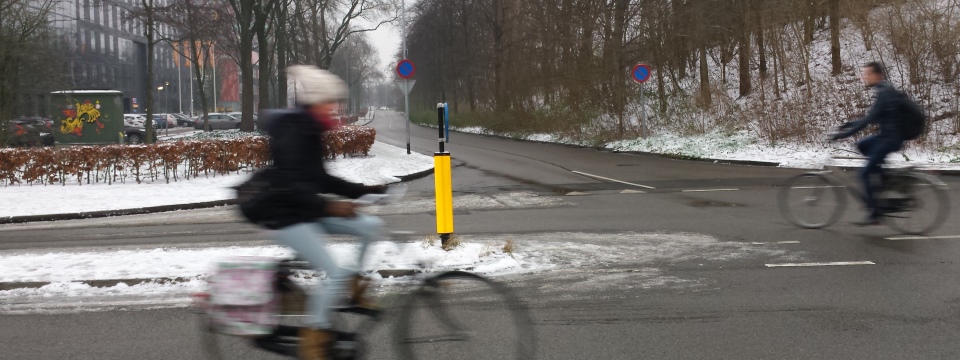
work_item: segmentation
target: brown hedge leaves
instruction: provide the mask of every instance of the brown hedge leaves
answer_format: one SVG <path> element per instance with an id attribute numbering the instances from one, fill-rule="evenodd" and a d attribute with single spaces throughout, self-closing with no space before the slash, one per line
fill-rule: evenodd
<path id="1" fill-rule="evenodd" d="M 4 149 L 0 150 L 0 183 L 7 185 L 18 184 L 66 184 L 73 181 L 81 184 L 124 182 L 131 180 L 140 183 L 146 180 L 163 180 L 167 182 L 201 176 L 222 175 L 238 172 L 242 169 L 252 170 L 269 165 L 269 139 L 265 137 L 249 137 L 237 139 L 165 142 L 140 146 L 119 145 Z M 367 156 L 376 136 L 374 128 L 347 125 L 324 134 L 325 149 L 323 155 L 328 159 L 334 159 L 340 156 Z"/>

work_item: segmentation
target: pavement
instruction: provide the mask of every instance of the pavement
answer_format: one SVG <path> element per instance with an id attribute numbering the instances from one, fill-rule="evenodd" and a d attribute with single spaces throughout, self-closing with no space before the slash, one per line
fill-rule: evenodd
<path id="1" fill-rule="evenodd" d="M 687 161 L 640 154 L 617 154 L 595 150 L 460 134 L 446 147 L 453 157 L 454 199 L 464 199 L 455 211 L 455 233 L 472 242 L 515 240 L 518 253 L 554 266 L 540 271 L 496 276 L 520 295 L 531 311 L 540 359 L 960 359 L 960 288 L 954 280 L 960 273 L 960 225 L 952 214 L 944 227 L 927 237 L 905 237 L 885 226 L 855 227 L 848 223 L 862 214 L 850 208 L 839 224 L 824 230 L 797 229 L 781 218 L 775 196 L 783 180 L 804 170 Z M 0 335 L 6 347 L 0 358 L 63 359 L 142 359 L 201 358 L 195 318 L 177 299 L 104 297 L 83 299 L 67 296 L 51 299 L 32 299 L 37 303 L 0 316 Z M 97 249 L 233 246 L 264 244 L 269 235 L 242 222 L 230 206 L 166 213 L 0 226 L 0 255 L 30 252 L 64 252 Z M 412 231 L 411 242 L 431 237 L 435 224 L 430 203 L 434 181 L 431 175 L 409 182 L 408 204 L 375 210 L 391 230 Z M 380 141 L 403 148 L 407 141 L 401 116 L 379 111 L 373 125 Z M 394 359 L 389 340 L 395 324 L 388 322 L 365 334 L 371 358 Z M 437 150 L 436 129 L 411 126 L 412 150 L 428 155 Z M 468 316 L 499 329 L 510 323 L 492 306 Z M 960 205 L 957 178 L 946 177 L 953 210 Z M 272 358 L 253 350 L 234 358 Z M 481 342 L 476 354 L 503 344 Z M 535 203 L 524 200 L 532 197 L 557 200 Z M 447 358 L 441 352 L 423 358 Z M 521 192 L 526 197 L 504 197 Z"/>

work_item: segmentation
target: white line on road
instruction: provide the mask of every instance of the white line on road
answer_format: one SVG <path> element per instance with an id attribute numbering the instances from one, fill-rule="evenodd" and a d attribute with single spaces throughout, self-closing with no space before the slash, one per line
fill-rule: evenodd
<path id="1" fill-rule="evenodd" d="M 726 191 L 738 191 L 739 189 L 734 188 L 730 188 L 728 189 L 695 189 L 681 190 L 681 192 L 707 192 Z"/>
<path id="2" fill-rule="evenodd" d="M 889 240 L 898 241 L 907 240 L 921 240 L 944 239 L 960 239 L 960 235 L 947 235 L 945 236 L 911 236 L 889 237 L 884 239 Z"/>
<path id="3" fill-rule="evenodd" d="M 623 181 L 604 177 L 596 175 L 571 170 L 571 172 L 581 175 L 608 181 L 615 182 L 628 185 L 645 188 L 650 189 L 655 189 L 655 187 L 638 184 Z"/>
<path id="4" fill-rule="evenodd" d="M 798 244 L 801 242 L 799 241 L 780 241 L 778 242 L 755 242 L 751 243 L 754 245 L 758 245 L 777 244 Z"/>
<path id="5" fill-rule="evenodd" d="M 831 266 L 840 266 L 863 265 L 875 265 L 875 263 L 868 261 L 852 261 L 848 262 L 825 262 L 803 263 L 792 263 L 770 264 L 765 264 L 766 267 L 808 267 Z"/>

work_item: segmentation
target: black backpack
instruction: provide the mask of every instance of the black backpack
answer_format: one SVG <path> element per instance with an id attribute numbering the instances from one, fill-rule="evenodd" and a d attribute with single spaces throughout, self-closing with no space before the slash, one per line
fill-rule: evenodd
<path id="1" fill-rule="evenodd" d="M 927 117 L 922 108 L 922 107 L 905 94 L 898 91 L 900 99 L 899 111 L 897 115 L 898 119 L 899 129 L 904 140 L 913 140 L 918 138 L 925 132 L 926 128 Z"/>

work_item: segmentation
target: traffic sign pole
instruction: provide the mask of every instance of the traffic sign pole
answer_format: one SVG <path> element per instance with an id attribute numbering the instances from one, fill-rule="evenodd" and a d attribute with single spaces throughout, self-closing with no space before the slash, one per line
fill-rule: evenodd
<path id="1" fill-rule="evenodd" d="M 403 59 L 397 64 L 396 71 L 399 76 L 404 79 L 405 117 L 406 115 L 407 154 L 411 154 L 410 125 L 409 105 L 408 96 L 410 90 L 413 84 L 407 82 L 415 74 L 415 66 L 413 62 L 407 59 Z"/>
<path id="2" fill-rule="evenodd" d="M 650 77 L 651 71 L 650 67 L 645 64 L 638 64 L 631 70 L 631 75 L 634 80 L 635 81 L 640 84 L 640 96 L 641 118 L 641 128 L 643 138 L 647 137 L 646 118 L 646 110 L 644 92 L 644 83 L 648 81 Z"/>
<path id="3" fill-rule="evenodd" d="M 408 99 L 409 89 L 408 80 L 404 78 L 404 88 L 408 90 L 404 91 L 405 105 L 406 129 L 406 151 L 408 155 L 411 154 L 411 143 L 410 126 L 409 103 Z"/>

